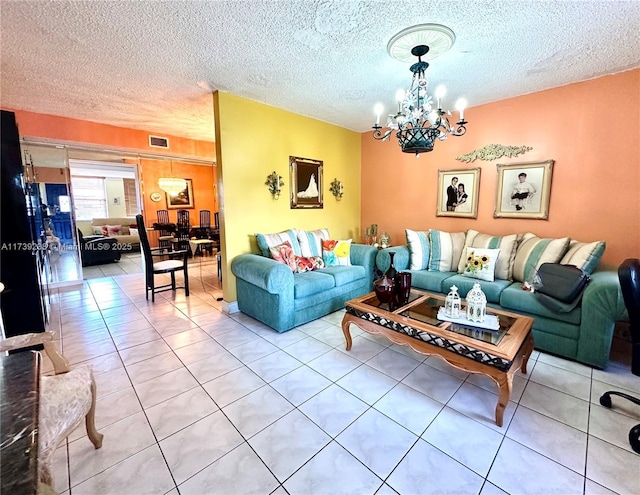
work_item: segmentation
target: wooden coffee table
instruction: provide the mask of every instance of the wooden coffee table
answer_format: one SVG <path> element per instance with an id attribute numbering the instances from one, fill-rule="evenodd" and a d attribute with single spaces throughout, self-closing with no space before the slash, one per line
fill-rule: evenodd
<path id="1" fill-rule="evenodd" d="M 531 330 L 533 318 L 490 308 L 486 312 L 498 316 L 501 328 L 495 331 L 485 330 L 475 327 L 437 320 L 438 308 L 444 305 L 444 297 L 412 289 L 408 304 L 391 312 L 389 305 L 380 303 L 373 292 L 346 303 L 346 313 L 341 324 L 346 340 L 346 350 L 350 351 L 352 344 L 350 329 L 351 323 L 371 334 L 381 334 L 396 344 L 409 346 L 417 352 L 426 355 L 438 355 L 453 366 L 468 372 L 485 374 L 497 383 L 499 392 L 495 415 L 496 425 L 502 426 L 504 411 L 511 396 L 513 377 L 518 368 L 525 374 L 528 360 L 534 347 L 534 342 Z"/>

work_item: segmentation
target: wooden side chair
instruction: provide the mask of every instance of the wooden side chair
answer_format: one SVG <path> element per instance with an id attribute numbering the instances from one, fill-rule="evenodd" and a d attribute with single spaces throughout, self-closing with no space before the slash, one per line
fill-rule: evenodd
<path id="1" fill-rule="evenodd" d="M 12 351 L 43 344 L 45 352 L 54 365 L 54 376 L 41 376 L 40 381 L 38 424 L 38 480 L 46 486 L 44 493 L 48 490 L 53 493 L 52 465 L 54 454 L 57 448 L 75 428 L 85 421 L 88 438 L 98 450 L 102 445 L 103 435 L 97 432 L 95 425 L 96 387 L 90 365 L 81 365 L 70 369 L 68 361 L 61 355 L 53 341 L 54 334 L 49 331 L 40 333 L 33 333 L 15 336 L 0 341 L 0 352 Z"/>
<path id="2" fill-rule="evenodd" d="M 187 265 L 188 249 L 178 250 L 170 250 L 162 247 L 151 249 L 146 232 L 143 215 L 137 214 L 136 221 L 140 237 L 140 244 L 144 259 L 145 283 L 145 293 L 148 301 L 149 290 L 152 295 L 152 302 L 155 302 L 155 293 L 162 292 L 168 290 L 185 289 L 185 295 L 189 297 L 189 286 Z M 171 277 L 171 283 L 158 286 L 155 285 L 155 275 L 169 273 Z M 176 287 L 175 273 L 181 271 L 184 273 L 184 287 Z M 181 259 L 166 259 L 154 262 L 154 257 L 166 258 L 169 255 L 174 258 L 177 254 Z"/>
<path id="3" fill-rule="evenodd" d="M 161 228 L 159 231 L 159 235 L 158 239 L 160 247 L 170 247 L 170 242 L 173 237 L 172 232 L 166 228 Z M 168 210 L 157 210 L 157 223 L 166 226 L 170 224 Z"/>

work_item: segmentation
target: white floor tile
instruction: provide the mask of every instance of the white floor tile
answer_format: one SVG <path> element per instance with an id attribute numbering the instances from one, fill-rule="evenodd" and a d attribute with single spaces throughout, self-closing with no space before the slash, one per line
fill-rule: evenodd
<path id="1" fill-rule="evenodd" d="M 334 438 L 337 435 L 369 408 L 369 406 L 339 386 L 333 384 L 298 407 L 301 412 L 302 412 L 327 433 Z"/>
<path id="2" fill-rule="evenodd" d="M 386 478 L 419 438 L 375 409 L 369 409 L 336 438 L 335 440 L 382 479 Z"/>
<path id="3" fill-rule="evenodd" d="M 133 386 L 143 406 L 146 409 L 198 386 L 198 382 L 193 377 L 186 368 L 181 368 L 167 373 L 148 381 Z"/>
<path id="4" fill-rule="evenodd" d="M 586 474 L 587 478 L 615 492 L 622 494 L 636 494 L 640 485 L 640 455 L 633 453 L 589 435 L 587 451 L 587 467 Z"/>
<path id="5" fill-rule="evenodd" d="M 521 399 L 520 404 L 573 427 L 585 432 L 587 431 L 589 408 L 589 402 L 574 397 L 537 383 L 529 381 Z"/>
<path id="6" fill-rule="evenodd" d="M 223 408 L 223 411 L 233 424 L 247 440 L 251 437 L 288 413 L 293 409 L 293 405 L 284 398 L 270 386 L 266 385 Z"/>
<path id="7" fill-rule="evenodd" d="M 278 487 L 279 483 L 256 454 L 247 444 L 243 443 L 213 463 L 179 486 L 180 495 L 226 494 L 261 495 L 268 494 Z"/>
<path id="8" fill-rule="evenodd" d="M 507 431 L 506 436 L 580 474 L 584 474 L 587 443 L 587 435 L 583 432 L 525 407 L 519 406 Z"/>
<path id="9" fill-rule="evenodd" d="M 573 396 L 583 400 L 588 401 L 590 396 L 591 380 L 589 377 L 538 361 L 535 368 L 531 374 L 530 381 L 538 383 Z"/>
<path id="10" fill-rule="evenodd" d="M 501 434 L 466 416 L 446 406 L 429 426 L 421 437 L 431 444 L 485 478 L 503 440 Z"/>
<path id="11" fill-rule="evenodd" d="M 126 493 L 141 495 L 152 495 L 166 492 L 172 489 L 175 485 L 161 452 L 156 443 L 111 467 L 73 488 L 73 493 L 80 495 L 120 495 Z M 144 472 L 144 476 L 139 475 Z"/>
<path id="12" fill-rule="evenodd" d="M 246 367 L 241 367 L 205 383 L 203 387 L 214 400 L 218 406 L 222 408 L 240 398 L 252 392 L 265 385 L 265 382 L 258 376 Z"/>
<path id="13" fill-rule="evenodd" d="M 327 494 L 335 495 L 374 494 L 383 481 L 364 466 L 340 445 L 333 441 L 308 462 L 284 483 L 284 487 L 290 495 Z"/>
<path id="14" fill-rule="evenodd" d="M 179 485 L 198 472 L 243 442 L 241 436 L 221 411 L 217 411 L 191 425 L 160 441 L 160 446 L 175 480 Z"/>
<path id="15" fill-rule="evenodd" d="M 307 365 L 311 368 L 320 373 L 329 379 L 335 381 L 341 378 L 362 364 L 362 362 L 336 349 L 332 349 L 326 353 L 308 362 Z"/>
<path id="16" fill-rule="evenodd" d="M 285 480 L 319 451 L 332 439 L 298 410 L 294 410 L 247 441 L 280 482 Z"/>
<path id="17" fill-rule="evenodd" d="M 391 349 L 385 349 L 366 362 L 367 365 L 397 380 L 402 380 L 420 364 L 418 362 Z"/>
<path id="18" fill-rule="evenodd" d="M 583 477 L 571 470 L 506 437 L 491 468 L 487 480 L 508 493 L 512 493 L 537 495 L 541 493 L 560 493 L 568 495 L 581 495 L 583 490 Z"/>
<path id="19" fill-rule="evenodd" d="M 365 364 L 357 368 L 336 382 L 337 384 L 371 406 L 390 390 L 399 383 L 396 380 L 370 367 Z"/>
<path id="20" fill-rule="evenodd" d="M 463 382 L 459 379 L 447 373 L 442 372 L 426 364 L 422 364 L 401 381 L 405 384 L 430 397 L 442 403 L 446 403 L 455 393 Z"/>
<path id="21" fill-rule="evenodd" d="M 273 381 L 302 366 L 302 363 L 285 352 L 280 349 L 275 352 L 267 355 L 246 365 L 266 382 Z"/>
<path id="22" fill-rule="evenodd" d="M 196 387 L 149 408 L 145 411 L 152 428 L 158 440 L 161 440 L 207 416 L 218 410 L 217 405 L 201 387 Z"/>
<path id="23" fill-rule="evenodd" d="M 329 386 L 332 383 L 328 379 L 310 368 L 306 366 L 302 366 L 271 382 L 271 386 L 295 406 L 299 405 Z"/>
<path id="24" fill-rule="evenodd" d="M 484 479 L 475 473 L 420 438 L 387 479 L 386 483 L 400 494 L 423 494 L 427 495 L 444 494 L 478 494 L 482 486 Z"/>
<path id="25" fill-rule="evenodd" d="M 436 416 L 443 409 L 443 404 L 430 398 L 425 395 L 406 385 L 400 383 L 392 389 L 373 405 L 376 409 L 417 435 L 421 435 Z"/>
<path id="26" fill-rule="evenodd" d="M 506 430 L 516 409 L 516 403 L 509 401 L 504 411 L 503 416 L 503 425 L 500 427 L 496 425 L 495 409 L 498 403 L 498 395 L 495 394 L 465 382 L 458 390 L 447 405 L 452 408 L 492 429 L 504 433 Z"/>

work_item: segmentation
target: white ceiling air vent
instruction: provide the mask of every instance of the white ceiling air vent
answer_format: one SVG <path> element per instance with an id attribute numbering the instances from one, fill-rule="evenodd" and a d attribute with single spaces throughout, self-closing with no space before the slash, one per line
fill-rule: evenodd
<path id="1" fill-rule="evenodd" d="M 164 137 L 155 136 L 149 135 L 149 146 L 151 147 L 169 149 L 169 142 L 168 138 Z"/>

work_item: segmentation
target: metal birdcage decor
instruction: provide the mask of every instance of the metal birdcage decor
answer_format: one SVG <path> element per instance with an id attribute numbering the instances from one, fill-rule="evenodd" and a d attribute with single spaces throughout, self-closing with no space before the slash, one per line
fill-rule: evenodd
<path id="1" fill-rule="evenodd" d="M 445 299 L 445 314 L 450 317 L 455 318 L 459 318 L 461 310 L 461 299 L 458 293 L 458 289 L 454 284 L 450 289 L 450 290 Z"/>
<path id="2" fill-rule="evenodd" d="M 487 302 L 486 296 L 482 290 L 480 283 L 476 282 L 468 293 L 466 299 L 466 316 L 467 320 L 475 322 L 483 322 L 485 318 Z"/>
<path id="3" fill-rule="evenodd" d="M 445 141 L 448 135 L 461 136 L 465 134 L 467 121 L 464 120 L 464 110 L 467 101 L 460 97 L 455 106 L 459 113 L 459 119 L 454 126 L 449 121 L 450 111 L 443 110 L 442 103 L 446 90 L 442 84 L 435 89 L 435 103 L 427 91 L 428 82 L 425 75 L 429 63 L 422 60 L 431 50 L 430 46 L 421 43 L 413 46 L 410 53 L 419 60 L 411 66 L 410 70 L 413 75 L 411 84 L 408 90 L 399 89 L 396 95 L 398 109 L 396 114 L 388 114 L 385 131 L 380 124 L 380 118 L 384 110 L 382 104 L 378 103 L 375 107 L 376 121 L 373 127 L 373 137 L 378 140 L 387 140 L 393 131 L 397 131 L 396 136 L 403 152 L 417 154 L 432 151 L 436 140 Z M 409 28 L 397 34 L 389 43 L 388 50 L 391 55 L 399 60 L 406 60 L 407 43 L 416 40 L 428 40 L 434 48 L 428 58 L 432 59 L 448 50 L 455 41 L 455 33 L 445 26 L 433 24 L 427 24 Z"/>

